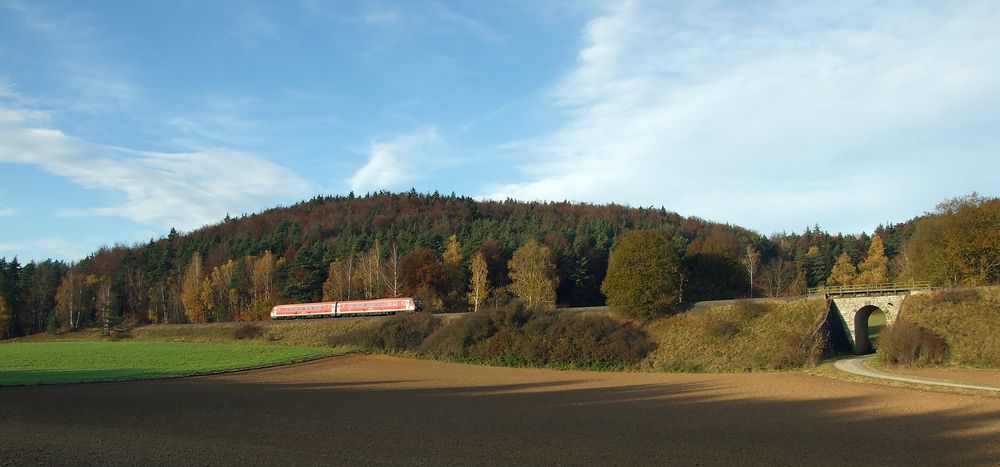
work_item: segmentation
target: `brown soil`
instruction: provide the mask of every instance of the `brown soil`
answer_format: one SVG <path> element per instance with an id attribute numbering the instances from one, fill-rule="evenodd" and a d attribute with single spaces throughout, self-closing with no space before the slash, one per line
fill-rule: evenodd
<path id="1" fill-rule="evenodd" d="M 712 374 L 601 373 L 483 367 L 378 356 L 344 356 L 279 368 L 215 376 L 145 382 L 0 388 L 0 445 L 4 464 L 162 464 L 485 465 L 489 464 L 722 465 L 996 465 L 1000 460 L 1000 398 L 931 392 L 835 380 L 798 373 Z"/>
<path id="2" fill-rule="evenodd" d="M 980 369 L 958 368 L 916 368 L 886 367 L 881 371 L 912 377 L 945 381 L 966 384 L 990 386 L 1000 388 L 1000 369 Z"/>

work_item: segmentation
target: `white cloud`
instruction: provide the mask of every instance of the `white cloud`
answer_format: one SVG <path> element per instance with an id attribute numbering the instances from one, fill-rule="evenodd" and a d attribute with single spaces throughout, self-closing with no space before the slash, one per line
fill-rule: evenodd
<path id="1" fill-rule="evenodd" d="M 358 192 L 374 191 L 393 188 L 402 189 L 404 184 L 421 179 L 443 162 L 440 152 L 443 146 L 441 138 L 436 128 L 431 127 L 385 140 L 378 140 L 370 144 L 367 163 L 354 173 L 349 182 L 352 190 Z"/>
<path id="2" fill-rule="evenodd" d="M 15 215 L 17 212 L 17 210 L 12 208 L 0 208 L 0 217 L 9 217 Z"/>
<path id="3" fill-rule="evenodd" d="M 558 131 L 530 142 L 523 168 L 527 181 L 507 185 L 488 196 L 494 198 L 549 199 L 660 205 L 685 213 L 743 224 L 763 230 L 799 229 L 816 221 L 833 223 L 833 229 L 872 229 L 880 220 L 900 220 L 934 204 L 925 199 L 928 186 L 940 198 L 1000 184 L 996 159 L 1000 136 L 990 129 L 1000 123 L 1000 32 L 1000 9 L 992 2 L 940 5 L 889 4 L 821 6 L 795 3 L 743 4 L 723 10 L 715 4 L 680 7 L 654 2 L 623 2 L 587 24 L 576 65 L 551 90 L 551 102 L 566 120 Z M 920 206 L 891 219 L 889 209 L 907 203 L 903 198 L 919 199 Z"/>
<path id="4" fill-rule="evenodd" d="M 96 145 L 68 136 L 60 130 L 28 126 L 21 122 L 0 119 L 0 162 L 34 165 L 48 172 L 68 179 L 84 188 L 117 192 L 124 195 L 124 203 L 63 212 L 66 216 L 116 216 L 151 225 L 189 229 L 218 221 L 227 213 L 236 214 L 258 209 L 261 204 L 303 197 L 312 191 L 311 185 L 288 169 L 253 155 L 221 150 L 174 153 L 140 151 Z M 17 115 L 17 110 L 7 112 Z"/>

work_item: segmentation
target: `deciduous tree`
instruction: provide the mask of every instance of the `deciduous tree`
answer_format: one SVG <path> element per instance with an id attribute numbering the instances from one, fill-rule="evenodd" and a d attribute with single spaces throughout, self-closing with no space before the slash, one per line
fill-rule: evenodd
<path id="1" fill-rule="evenodd" d="M 888 283 L 888 260 L 884 252 L 884 246 L 880 237 L 874 236 L 866 257 L 859 266 L 859 273 L 854 283 L 862 285 L 872 285 Z"/>
<path id="2" fill-rule="evenodd" d="M 403 284 L 402 279 L 401 258 L 398 245 L 394 240 L 389 248 L 388 257 L 385 263 L 383 277 L 386 293 L 391 297 L 398 297 L 402 296 L 402 292 Z"/>
<path id="3" fill-rule="evenodd" d="M 481 304 L 485 301 L 488 294 L 488 270 L 486 260 L 481 252 L 477 252 L 473 257 L 471 264 L 471 277 L 468 296 L 469 302 L 473 307 L 473 312 L 478 312 Z"/>
<path id="4" fill-rule="evenodd" d="M 189 322 L 196 323 L 202 323 L 206 322 L 206 314 L 205 305 L 202 299 L 202 292 L 204 275 L 201 255 L 195 252 L 192 256 L 184 275 L 181 285 L 181 300 L 185 314 Z"/>
<path id="5" fill-rule="evenodd" d="M 550 309 L 555 307 L 555 293 L 556 287 L 555 266 L 551 249 L 534 239 L 530 239 L 515 251 L 509 263 L 512 290 L 524 303 L 530 309 Z"/>
<path id="6" fill-rule="evenodd" d="M 808 292 L 807 274 L 804 267 L 801 265 L 796 266 L 796 274 L 795 278 L 788 288 L 786 294 L 790 296 L 798 296 L 807 294 Z"/>
<path id="7" fill-rule="evenodd" d="M 323 301 L 352 300 L 354 267 L 354 254 L 351 253 L 344 257 L 336 259 L 330 263 L 328 271 L 328 276 L 323 286 Z"/>
<path id="8" fill-rule="evenodd" d="M 753 297 L 754 281 L 754 276 L 760 264 L 760 253 L 751 245 L 747 245 L 744 253 L 741 257 L 740 261 L 747 273 L 749 282 L 749 287 L 748 292 L 750 297 Z"/>
<path id="9" fill-rule="evenodd" d="M 857 277 L 857 269 L 853 263 L 848 253 L 845 252 L 838 256 L 837 260 L 832 269 L 826 283 L 831 286 L 837 286 L 855 284 Z"/>
<path id="10" fill-rule="evenodd" d="M 784 295 L 795 278 L 795 270 L 792 263 L 781 257 L 777 257 L 765 264 L 762 269 L 761 280 L 761 287 L 767 296 L 772 297 L 779 297 Z"/>

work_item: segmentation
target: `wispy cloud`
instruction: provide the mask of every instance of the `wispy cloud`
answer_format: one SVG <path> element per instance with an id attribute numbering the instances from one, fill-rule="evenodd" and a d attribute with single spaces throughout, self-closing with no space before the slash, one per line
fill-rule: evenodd
<path id="1" fill-rule="evenodd" d="M 17 210 L 12 208 L 0 208 L 0 217 L 9 217 L 15 215 L 17 212 Z"/>
<path id="2" fill-rule="evenodd" d="M 13 84 L 9 79 L 1 75 L 0 76 L 0 99 L 14 99 L 19 97 L 19 94 L 17 93 Z"/>
<path id="3" fill-rule="evenodd" d="M 36 3 L 16 0 L 1 0 L 0 8 L 14 13 L 24 27 L 33 33 L 39 52 L 45 50 L 46 56 L 45 62 L 49 74 L 58 78 L 66 89 L 66 95 L 60 98 L 48 97 L 62 109 L 93 114 L 132 108 L 142 97 L 142 92 L 130 79 L 130 70 L 105 59 L 100 52 L 102 48 L 112 46 L 101 39 L 86 17 L 60 15 Z"/>
<path id="4" fill-rule="evenodd" d="M 252 116 L 257 100 L 250 98 L 234 98 L 219 96 L 208 96 L 201 100 L 205 103 L 196 111 L 171 117 L 165 122 L 177 135 L 173 141 L 184 147 L 202 148 L 216 146 L 248 146 L 261 141 L 264 124 Z"/>
<path id="5" fill-rule="evenodd" d="M 365 24 L 375 26 L 389 26 L 398 25 L 403 19 L 403 15 L 397 8 L 383 7 L 369 7 L 362 12 L 358 17 L 359 21 Z"/>
<path id="6" fill-rule="evenodd" d="M 418 180 L 431 174 L 435 168 L 441 166 L 443 142 L 436 128 L 430 127 L 418 131 L 386 139 L 376 140 L 370 144 L 367 163 L 354 173 L 349 182 L 351 189 L 358 192 L 395 188 L 402 189 L 405 184 Z"/>
<path id="7" fill-rule="evenodd" d="M 575 67 L 551 89 L 551 103 L 566 121 L 558 131 L 531 142 L 522 169 L 528 181 L 510 184 L 488 196 L 626 202 L 636 205 L 664 205 L 675 210 L 766 229 L 799 229 L 798 218 L 832 219 L 836 229 L 871 228 L 886 217 L 886 207 L 907 196 L 926 209 L 925 185 L 961 193 L 965 183 L 1000 183 L 996 156 L 1000 135 L 983 129 L 1000 124 L 1000 32 L 1000 8 L 993 2 L 953 4 L 810 5 L 778 2 L 721 9 L 713 3 L 690 6 L 632 1 L 615 5 L 587 25 Z M 775 202 L 787 207 L 776 214 Z"/>
<path id="8" fill-rule="evenodd" d="M 440 3 L 434 3 L 432 10 L 435 15 L 439 20 L 452 25 L 462 30 L 470 32 L 483 39 L 493 42 L 501 42 L 505 37 L 486 23 L 468 15 L 459 12 Z"/>
<path id="9" fill-rule="evenodd" d="M 241 41 L 246 45 L 252 45 L 261 40 L 270 40 L 279 36 L 280 29 L 278 24 L 267 14 L 258 8 L 242 5 L 236 9 L 232 10 L 233 18 L 232 26 L 230 30 L 230 34 L 237 39 Z"/>
<path id="10" fill-rule="evenodd" d="M 288 169 L 251 154 L 220 150 L 174 153 L 153 152 L 97 145 L 71 137 L 56 129 L 32 126 L 30 121 L 23 118 L 19 121 L 0 121 L 0 162 L 33 165 L 55 175 L 64 177 L 85 188 L 122 193 L 125 199 L 121 204 L 66 211 L 61 214 L 75 216 L 117 216 L 149 225 L 190 229 L 217 221 L 228 213 L 240 213 L 258 209 L 260 205 L 304 197 L 312 191 L 311 185 Z"/>

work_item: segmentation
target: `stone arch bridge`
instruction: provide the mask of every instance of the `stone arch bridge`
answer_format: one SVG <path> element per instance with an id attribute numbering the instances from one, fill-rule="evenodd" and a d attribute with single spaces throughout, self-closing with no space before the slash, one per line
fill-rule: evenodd
<path id="1" fill-rule="evenodd" d="M 892 324 L 897 318 L 904 299 L 910 295 L 931 291 L 930 283 L 912 283 L 910 284 L 886 284 L 819 287 L 809 290 L 811 295 L 822 295 L 831 301 L 831 317 L 839 317 L 838 322 L 830 322 L 831 327 L 840 324 L 845 332 L 847 340 L 855 354 L 866 354 L 872 352 L 872 345 L 869 339 L 868 319 L 873 312 L 880 311 L 884 313 L 887 324 Z"/>

